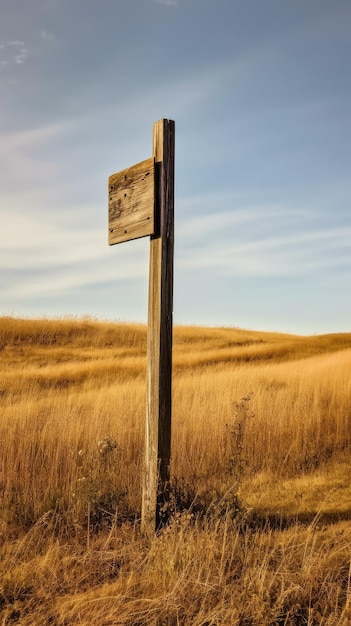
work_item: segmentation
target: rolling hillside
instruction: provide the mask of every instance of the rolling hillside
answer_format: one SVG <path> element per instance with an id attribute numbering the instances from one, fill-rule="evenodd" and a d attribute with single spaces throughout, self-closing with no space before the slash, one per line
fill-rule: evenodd
<path id="1" fill-rule="evenodd" d="M 305 624 L 346 625 L 350 623 L 351 518 L 351 333 L 308 337 L 226 328 L 176 327 L 174 331 L 174 372 L 172 442 L 172 495 L 167 516 L 170 522 L 149 542 L 139 534 L 141 481 L 146 393 L 146 328 L 142 325 L 101 322 L 91 319 L 29 320 L 0 317 L 0 405 L 1 409 L 0 500 L 0 624 L 115 625 L 280 625 Z"/>

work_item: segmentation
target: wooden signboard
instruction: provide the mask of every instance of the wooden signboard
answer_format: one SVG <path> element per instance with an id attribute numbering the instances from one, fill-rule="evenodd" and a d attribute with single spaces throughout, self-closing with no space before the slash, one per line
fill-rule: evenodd
<path id="1" fill-rule="evenodd" d="M 153 125 L 153 153 L 151 158 L 109 177 L 109 216 L 108 225 L 110 245 L 150 235 L 150 254 L 147 365 L 147 397 L 145 439 L 145 459 L 143 475 L 142 500 L 142 529 L 145 534 L 153 534 L 160 523 L 160 510 L 168 496 L 170 473 L 171 441 L 172 369 L 173 289 L 174 229 L 174 159 L 175 125 L 173 120 L 161 119 Z"/>
<path id="2" fill-rule="evenodd" d="M 108 181 L 109 199 L 108 208 L 109 230 L 109 244 L 111 245 L 154 234 L 155 214 L 155 161 L 153 157 L 136 165 L 110 176 Z"/>

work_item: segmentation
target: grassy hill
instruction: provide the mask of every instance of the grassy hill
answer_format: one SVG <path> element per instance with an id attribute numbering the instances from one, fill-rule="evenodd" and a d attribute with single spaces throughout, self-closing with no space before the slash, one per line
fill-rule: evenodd
<path id="1" fill-rule="evenodd" d="M 45 625 L 138 625 L 169 626 L 179 624 L 245 626 L 321 624 L 332 626 L 350 624 L 351 536 L 351 333 L 308 337 L 226 328 L 178 327 L 174 330 L 174 365 L 172 447 L 172 494 L 169 524 L 149 542 L 139 534 L 146 389 L 146 329 L 143 325 L 103 323 L 91 319 L 29 320 L 0 317 L 0 435 L 0 624 Z"/>

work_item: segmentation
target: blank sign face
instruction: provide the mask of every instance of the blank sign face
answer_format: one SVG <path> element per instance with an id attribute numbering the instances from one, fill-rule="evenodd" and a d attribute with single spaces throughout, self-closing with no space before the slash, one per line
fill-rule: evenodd
<path id="1" fill-rule="evenodd" d="M 121 171 L 110 176 L 108 180 L 108 243 L 111 245 L 155 234 L 155 161 L 153 156 L 127 169 Z"/>

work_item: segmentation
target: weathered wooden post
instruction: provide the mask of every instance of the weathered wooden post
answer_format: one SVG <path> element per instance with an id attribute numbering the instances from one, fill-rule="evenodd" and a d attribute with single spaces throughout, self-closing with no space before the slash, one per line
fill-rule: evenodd
<path id="1" fill-rule="evenodd" d="M 174 121 L 162 119 L 153 125 L 153 156 L 149 159 L 109 177 L 109 245 L 150 235 L 149 302 L 148 311 L 147 384 L 147 397 L 145 443 L 145 462 L 142 486 L 142 529 L 145 534 L 154 533 L 159 523 L 160 510 L 167 497 L 170 473 L 171 435 L 173 294 L 174 224 L 174 160 L 175 126 Z"/>

